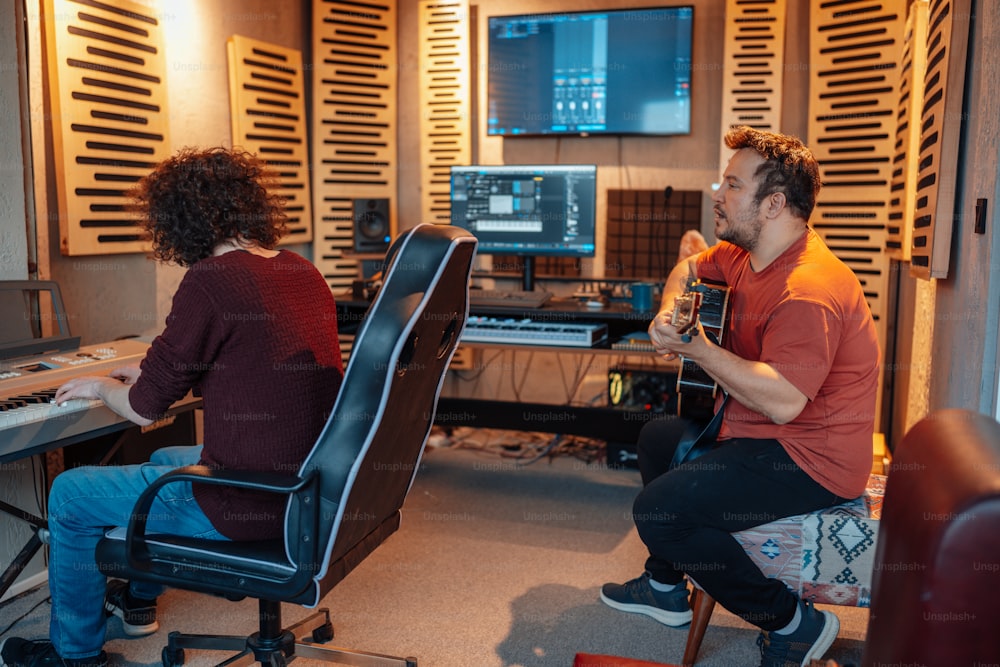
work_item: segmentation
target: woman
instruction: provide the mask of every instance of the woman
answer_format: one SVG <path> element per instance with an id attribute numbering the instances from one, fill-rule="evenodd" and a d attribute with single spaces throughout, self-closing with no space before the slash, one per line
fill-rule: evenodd
<path id="1" fill-rule="evenodd" d="M 245 152 L 215 148 L 205 150 L 185 149 L 156 167 L 131 193 L 158 260 L 187 267 L 161 334 L 154 339 L 141 365 L 116 369 L 107 377 L 79 377 L 67 382 L 57 390 L 56 403 L 76 398 L 101 399 L 109 408 L 139 425 L 152 424 L 191 389 L 201 394 L 204 408 L 204 446 L 166 448 L 155 453 L 148 464 L 116 467 L 84 467 L 68 470 L 55 478 L 49 497 L 51 622 L 50 641 L 5 640 L 0 649 L 3 665 L 106 665 L 103 647 L 105 612 L 122 617 L 127 635 L 140 636 L 157 630 L 155 599 L 163 589 L 155 585 L 106 580 L 93 566 L 93 552 L 107 525 L 126 525 L 134 502 L 151 481 L 178 466 L 194 463 L 229 469 L 294 471 L 307 454 L 329 415 L 343 377 L 334 301 L 326 281 L 308 261 L 290 251 L 274 249 L 286 226 L 280 198 L 270 192 L 263 163 Z M 220 539 L 257 539 L 281 534 L 285 499 L 273 494 L 183 483 L 166 485 L 152 508 L 147 530 Z"/>

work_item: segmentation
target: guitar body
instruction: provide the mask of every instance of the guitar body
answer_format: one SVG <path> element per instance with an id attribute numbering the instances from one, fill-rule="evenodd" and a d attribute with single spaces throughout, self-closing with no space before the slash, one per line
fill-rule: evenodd
<path id="1" fill-rule="evenodd" d="M 699 322 L 706 334 L 712 336 L 716 343 L 722 344 L 725 327 L 729 317 L 729 304 L 730 288 L 723 284 L 698 281 L 690 286 L 689 291 L 676 299 L 672 322 L 683 335 L 690 330 L 696 332 Z M 709 375 L 694 362 L 681 356 L 681 368 L 678 374 L 677 385 L 679 415 L 701 422 L 710 419 L 714 411 L 715 398 L 719 390 L 718 385 Z"/>

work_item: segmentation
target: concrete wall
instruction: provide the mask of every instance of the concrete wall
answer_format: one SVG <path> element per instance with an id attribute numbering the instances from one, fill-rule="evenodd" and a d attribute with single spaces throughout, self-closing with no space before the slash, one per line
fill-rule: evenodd
<path id="1" fill-rule="evenodd" d="M 0 280 L 22 280 L 28 277 L 28 216 L 26 208 L 29 204 L 25 187 L 30 187 L 30 171 L 26 162 L 22 124 L 25 119 L 22 112 L 26 91 L 20 82 L 27 80 L 25 60 L 17 55 L 23 47 L 19 21 L 15 15 L 15 7 L 20 0 L 0 0 L 0 101 Z"/>
<path id="2" fill-rule="evenodd" d="M 30 164 L 25 149 L 26 143 L 22 125 L 27 122 L 22 109 L 26 99 L 27 72 L 23 55 L 24 46 L 16 6 L 19 0 L 0 0 L 0 280 L 23 280 L 29 277 Z M 0 467 L 0 500 L 40 515 L 41 509 L 35 489 L 44 464 L 40 457 L 4 462 Z M 22 521 L 0 514 L 0 568 L 5 568 L 18 554 L 34 532 Z M 20 577 L 1 599 L 8 599 L 45 581 L 46 565 L 42 554 L 37 554 L 26 566 Z"/>

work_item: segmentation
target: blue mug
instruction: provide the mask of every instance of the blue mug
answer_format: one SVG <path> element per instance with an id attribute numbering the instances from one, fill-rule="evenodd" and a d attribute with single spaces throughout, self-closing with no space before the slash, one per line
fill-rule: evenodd
<path id="1" fill-rule="evenodd" d="M 633 283 L 630 288 L 631 296 L 631 303 L 633 311 L 644 312 L 651 311 L 653 307 L 653 295 L 655 286 L 651 283 L 642 282 L 638 283 Z"/>

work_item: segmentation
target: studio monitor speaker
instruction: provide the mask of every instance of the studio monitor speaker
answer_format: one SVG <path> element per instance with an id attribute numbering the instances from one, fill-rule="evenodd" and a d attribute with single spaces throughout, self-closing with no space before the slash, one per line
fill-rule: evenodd
<path id="1" fill-rule="evenodd" d="M 389 198 L 364 198 L 353 200 L 353 229 L 354 251 L 358 253 L 384 253 L 388 248 L 391 238 L 389 206 Z"/>

